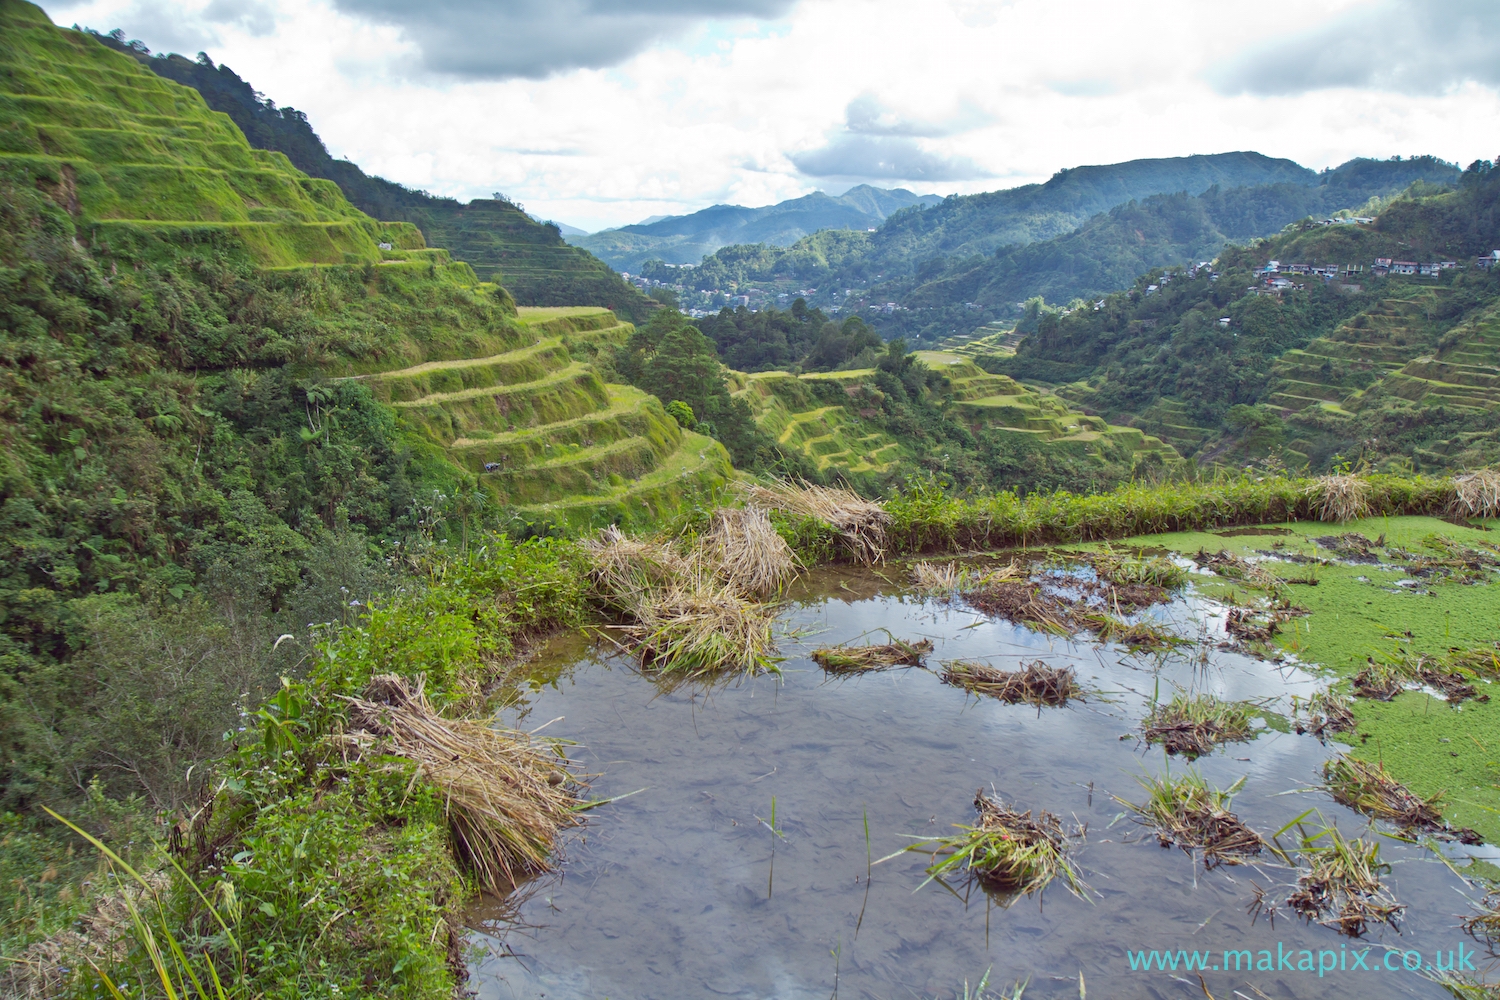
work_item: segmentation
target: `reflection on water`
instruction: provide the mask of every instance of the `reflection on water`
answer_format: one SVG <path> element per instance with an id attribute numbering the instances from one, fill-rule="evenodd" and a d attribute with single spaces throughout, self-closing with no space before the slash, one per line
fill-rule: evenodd
<path id="1" fill-rule="evenodd" d="M 1077 997 L 1080 972 L 1092 997 L 1203 997 L 1196 972 L 1131 971 L 1127 950 L 1211 951 L 1207 988 L 1215 997 L 1442 997 L 1443 989 L 1409 972 L 1299 971 L 1213 972 L 1225 949 L 1348 954 L 1370 943 L 1375 967 L 1387 946 L 1443 955 L 1478 946 L 1456 928 L 1467 886 L 1431 854 L 1387 838 L 1380 851 L 1396 867 L 1389 883 L 1408 909 L 1399 934 L 1382 926 L 1359 943 L 1283 914 L 1274 923 L 1246 914 L 1258 886 L 1284 899 L 1292 873 L 1268 864 L 1208 871 L 1124 817 L 1116 797 L 1140 800 L 1135 776 L 1164 767 L 1162 754 L 1137 740 L 1137 725 L 1153 696 L 1168 697 L 1176 688 L 1260 701 L 1281 712 L 1317 687 L 1295 664 L 1276 665 L 1213 648 L 1223 631 L 1213 608 L 1190 597 L 1159 612 L 1182 632 L 1211 642 L 1162 659 L 1049 638 L 951 606 L 900 597 L 878 576 L 821 573 L 785 620 L 816 633 L 783 643 L 784 674 L 716 688 L 658 689 L 621 660 L 575 636 L 556 643 L 535 665 L 540 686 L 502 714 L 528 730 L 554 719 L 545 733 L 577 742 L 573 752 L 601 798 L 645 790 L 601 809 L 567 843 L 564 869 L 501 906 L 480 904 L 470 914 L 478 951 L 468 986 L 484 998 L 945 997 L 990 971 L 991 986 L 1029 980 L 1026 997 Z M 1002 909 L 980 892 L 923 883 L 926 858 L 908 853 L 869 869 L 868 861 L 973 818 L 972 799 L 980 786 L 1026 808 L 1043 808 L 1089 827 L 1077 859 L 1091 892 L 1082 900 L 1060 886 Z M 959 657 L 1011 668 L 1033 659 L 1075 667 L 1089 701 L 1058 710 L 974 700 L 921 668 L 830 680 L 806 656 L 811 648 L 886 629 L 903 639 L 932 638 L 931 666 Z M 1313 739 L 1267 729 L 1252 743 L 1232 745 L 1196 764 L 1220 788 L 1248 776 L 1235 810 L 1256 829 L 1269 834 L 1314 805 L 1352 836 L 1367 824 L 1319 791 L 1285 793 L 1314 784 L 1329 750 Z M 1481 950 L 1475 967 L 1495 962 Z"/>

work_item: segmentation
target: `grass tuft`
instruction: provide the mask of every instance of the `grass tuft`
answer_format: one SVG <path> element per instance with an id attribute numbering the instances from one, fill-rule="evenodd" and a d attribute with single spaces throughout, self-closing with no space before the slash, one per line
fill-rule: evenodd
<path id="1" fill-rule="evenodd" d="M 986 795 L 980 789 L 973 800 L 980 817 L 974 826 L 957 825 L 961 834 L 924 841 L 908 850 L 928 850 L 944 857 L 927 868 L 928 875 L 938 879 L 963 867 L 967 876 L 992 889 L 1026 896 L 1041 891 L 1055 879 L 1061 876 L 1072 891 L 1082 894 L 1084 886 L 1077 870 L 1067 855 L 1073 840 L 1082 836 L 1082 829 L 1066 832 L 1058 816 L 1045 811 L 1021 813 Z"/>
<path id="2" fill-rule="evenodd" d="M 1358 838 L 1349 841 L 1334 827 L 1330 826 L 1303 840 L 1301 855 L 1306 867 L 1299 876 L 1296 889 L 1288 898 L 1288 906 L 1310 921 L 1315 920 L 1350 937 L 1360 936 L 1370 922 L 1382 922 L 1393 927 L 1405 907 L 1391 898 L 1380 878 L 1390 872 L 1390 865 L 1379 861 L 1379 843 Z"/>
<path id="3" fill-rule="evenodd" d="M 637 606 L 633 623 L 615 627 L 629 639 L 642 667 L 679 675 L 703 677 L 731 670 L 751 674 L 778 669 L 771 655 L 775 647 L 770 607 L 743 597 L 730 588 L 702 575 L 647 599 Z"/>
<path id="4" fill-rule="evenodd" d="M 1149 586 L 1172 591 L 1187 584 L 1187 571 L 1170 560 L 1162 557 L 1143 557 L 1117 553 L 1114 549 L 1106 547 L 1103 551 L 1086 556 L 1089 563 L 1102 578 L 1117 586 Z"/>
<path id="5" fill-rule="evenodd" d="M 856 673 L 876 671 L 898 666 L 923 666 L 922 658 L 933 651 L 934 645 L 931 640 L 923 639 L 913 643 L 908 643 L 886 633 L 891 640 L 888 644 L 877 645 L 825 647 L 814 651 L 810 657 L 826 670 L 832 673 Z"/>
<path id="6" fill-rule="evenodd" d="M 1071 667 L 1053 667 L 1037 660 L 1016 671 L 1005 671 L 984 663 L 960 660 L 946 664 L 941 680 L 960 687 L 971 693 L 991 696 L 1011 704 L 1025 703 L 1037 706 L 1063 706 L 1070 700 L 1084 700 L 1084 693 Z"/>
<path id="7" fill-rule="evenodd" d="M 1463 918 L 1462 926 L 1464 931 L 1478 937 L 1482 937 L 1492 945 L 1500 942 L 1500 891 L 1488 893 L 1479 908 L 1480 912 Z"/>
<path id="8" fill-rule="evenodd" d="M 1324 691 L 1315 694 L 1306 701 L 1305 720 L 1301 719 L 1296 723 L 1295 731 L 1299 734 L 1311 734 L 1322 740 L 1329 734 L 1351 732 L 1356 728 L 1356 720 L 1352 711 L 1352 704 L 1349 699 L 1332 691 Z"/>
<path id="9" fill-rule="evenodd" d="M 1250 712 L 1244 704 L 1225 702 L 1211 695 L 1188 696 L 1179 693 L 1168 703 L 1155 705 L 1142 724 L 1148 743 L 1161 743 L 1168 753 L 1193 759 L 1212 752 L 1220 743 L 1251 740 Z"/>
<path id="10" fill-rule="evenodd" d="M 1244 784 L 1243 777 L 1226 791 L 1212 789 L 1197 771 L 1190 770 L 1180 774 L 1138 779 L 1147 793 L 1146 802 L 1139 804 L 1116 798 L 1153 827 L 1163 848 L 1175 844 L 1186 850 L 1203 849 L 1205 866 L 1212 867 L 1222 864 L 1240 864 L 1262 851 L 1265 845 L 1261 837 L 1228 809 L 1232 798 Z"/>
<path id="11" fill-rule="evenodd" d="M 1445 825 L 1437 806 L 1442 794 L 1425 799 L 1420 798 L 1394 779 L 1380 762 L 1371 763 L 1347 756 L 1341 756 L 1325 762 L 1323 772 L 1326 785 L 1335 800 L 1351 808 L 1377 818 L 1391 820 L 1406 828 L 1429 831 L 1442 829 Z"/>
<path id="12" fill-rule="evenodd" d="M 947 599 L 968 589 L 985 586 L 991 583 L 1010 580 L 1022 572 L 1022 568 L 1013 561 L 1008 565 L 981 572 L 954 562 L 943 564 L 928 562 L 919 562 L 912 566 L 912 578 L 918 592 Z"/>

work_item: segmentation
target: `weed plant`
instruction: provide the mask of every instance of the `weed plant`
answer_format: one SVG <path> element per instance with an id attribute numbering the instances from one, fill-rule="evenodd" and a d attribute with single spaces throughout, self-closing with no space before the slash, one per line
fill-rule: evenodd
<path id="1" fill-rule="evenodd" d="M 1251 713 L 1248 707 L 1239 703 L 1229 703 L 1207 694 L 1194 696 L 1178 693 L 1167 704 L 1156 704 L 1143 722 L 1143 730 L 1148 743 L 1161 743 L 1169 754 L 1182 755 L 1191 760 L 1211 752 L 1222 743 L 1248 740 L 1252 738 Z"/>
<path id="2" fill-rule="evenodd" d="M 1118 799 L 1154 828 L 1162 846 L 1178 845 L 1185 849 L 1203 849 L 1205 865 L 1212 867 L 1222 864 L 1240 864 L 1261 852 L 1265 846 L 1262 838 L 1228 809 L 1232 798 L 1243 786 L 1245 779 L 1241 778 L 1227 790 L 1212 789 L 1198 772 L 1189 770 L 1175 775 L 1168 772 L 1159 777 L 1146 777 L 1138 779 L 1147 793 L 1147 801 L 1139 804 Z"/>
<path id="3" fill-rule="evenodd" d="M 974 797 L 979 819 L 973 826 L 957 825 L 960 834 L 926 840 L 907 849 L 933 852 L 935 860 L 927 869 L 930 880 L 962 871 L 988 888 L 1023 896 L 1039 892 L 1060 876 L 1073 892 L 1081 893 L 1085 887 L 1075 866 L 1067 855 L 1072 842 L 1082 831 L 1066 832 L 1059 817 L 1045 811 L 1021 813 L 985 795 L 982 789 Z"/>
<path id="4" fill-rule="evenodd" d="M 1426 831 L 1442 829 L 1444 825 L 1438 805 L 1442 793 L 1423 799 L 1418 797 L 1392 777 L 1381 762 L 1369 762 L 1346 756 L 1340 756 L 1325 762 L 1323 769 L 1325 785 L 1336 801 L 1372 817 L 1394 821 L 1405 828 Z"/>

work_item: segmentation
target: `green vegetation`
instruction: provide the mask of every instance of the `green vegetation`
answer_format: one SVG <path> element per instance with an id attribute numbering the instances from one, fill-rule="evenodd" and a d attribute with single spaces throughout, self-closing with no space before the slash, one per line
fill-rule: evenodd
<path id="1" fill-rule="evenodd" d="M 925 839 L 905 850 L 931 852 L 935 860 L 927 870 L 930 880 L 961 871 L 990 889 L 1009 894 L 1012 900 L 1044 890 L 1053 880 L 1061 876 L 1072 892 L 1083 893 L 1084 887 L 1080 874 L 1068 854 L 1073 842 L 1082 838 L 1082 830 L 1066 831 L 1059 817 L 1045 811 L 1023 813 L 983 794 L 982 790 L 974 797 L 979 819 L 973 826 L 954 824 L 961 832 L 953 836 Z"/>
<path id="2" fill-rule="evenodd" d="M 107 34 L 91 33 L 101 43 L 133 57 L 160 76 L 197 90 L 211 109 L 227 114 L 255 148 L 284 154 L 291 164 L 311 177 L 333 181 L 352 205 L 376 218 L 398 220 L 418 228 L 429 245 L 444 247 L 457 259 L 470 265 L 485 281 L 502 282 L 519 303 L 530 305 L 593 305 L 605 307 L 639 323 L 657 306 L 591 254 L 564 243 L 557 226 L 532 219 L 520 206 L 500 196 L 464 204 L 367 175 L 351 162 L 332 158 L 302 111 L 274 105 L 226 65 L 217 65 L 204 53 L 194 61 L 177 54 L 153 55 L 140 41 L 126 41 L 121 30 Z"/>
<path id="3" fill-rule="evenodd" d="M 722 248 L 690 271 L 648 263 L 642 273 L 685 291 L 799 293 L 812 286 L 816 303 L 857 311 L 889 337 L 929 343 L 1016 316 L 1016 304 L 1041 295 L 1057 303 L 1129 286 L 1140 272 L 1172 264 L 1212 259 L 1228 241 L 1267 236 L 1310 215 L 1322 217 L 1339 210 L 1364 209 L 1415 184 L 1442 185 L 1457 180 L 1457 168 L 1431 157 L 1384 161 L 1357 159 L 1320 174 L 1251 153 L 1136 162 L 1063 171 L 1046 184 L 947 199 L 934 207 L 899 211 L 872 233 L 829 230 L 809 236 L 788 247 L 739 245 Z"/>
<path id="4" fill-rule="evenodd" d="M 1138 779 L 1147 794 L 1146 802 L 1140 804 L 1116 798 L 1154 828 L 1162 846 L 1178 845 L 1185 850 L 1202 849 L 1206 866 L 1243 863 L 1261 852 L 1265 845 L 1261 837 L 1240 820 L 1229 808 L 1233 797 L 1244 785 L 1243 777 L 1225 791 L 1212 788 L 1196 770 L 1187 770 L 1174 775 L 1169 771 L 1160 776 L 1146 776 Z"/>
<path id="5" fill-rule="evenodd" d="M 1469 264 L 1495 241 L 1495 204 L 1500 178 L 1486 162 L 1466 170 L 1454 191 L 1417 191 L 1386 206 L 1373 225 L 1303 226 L 1256 246 L 1227 249 L 1210 269 L 1147 272 L 1130 290 L 1065 314 L 1042 310 L 1014 355 L 979 359 L 990 370 L 1057 386 L 1057 393 L 1112 420 L 1132 422 L 1200 460 L 1272 462 L 1321 470 L 1346 459 L 1391 468 L 1449 469 L 1488 463 L 1497 455 L 1493 402 L 1488 399 L 1494 350 L 1489 342 L 1499 287 L 1495 273 L 1472 268 L 1444 271 L 1439 278 L 1371 277 L 1368 266 L 1377 257 L 1416 257 Z M 1363 266 L 1365 271 L 1337 282 L 1311 277 L 1279 295 L 1258 294 L 1257 270 L 1269 260 Z"/>

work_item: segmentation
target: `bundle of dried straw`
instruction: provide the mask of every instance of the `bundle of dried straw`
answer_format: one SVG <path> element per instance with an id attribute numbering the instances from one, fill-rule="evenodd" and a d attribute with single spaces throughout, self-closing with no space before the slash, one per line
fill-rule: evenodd
<path id="1" fill-rule="evenodd" d="M 559 831 L 579 823 L 578 800 L 569 789 L 568 761 L 552 747 L 534 742 L 528 734 L 499 729 L 478 721 L 445 719 L 426 700 L 421 676 L 414 687 L 397 674 L 372 677 L 362 698 L 349 698 L 350 742 L 366 753 L 389 753 L 415 763 L 419 776 L 442 793 L 455 849 L 485 889 L 501 895 L 511 890 L 521 877 L 548 869 Z"/>
<path id="2" fill-rule="evenodd" d="M 853 558 L 865 564 L 871 564 L 884 560 L 887 527 L 892 517 L 877 503 L 866 500 L 847 490 L 779 481 L 771 484 L 749 484 L 742 488 L 751 503 L 770 509 L 781 510 L 818 520 L 829 525 L 838 532 Z"/>

